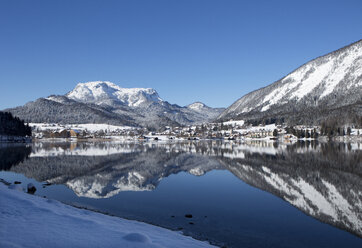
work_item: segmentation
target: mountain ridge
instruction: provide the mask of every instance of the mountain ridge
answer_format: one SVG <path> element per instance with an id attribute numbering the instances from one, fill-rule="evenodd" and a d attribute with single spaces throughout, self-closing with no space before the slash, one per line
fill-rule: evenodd
<path id="1" fill-rule="evenodd" d="M 178 126 L 196 124 L 207 122 L 217 117 L 224 109 L 222 108 L 211 108 L 202 103 L 202 111 L 197 111 L 187 106 L 183 107 L 176 104 L 172 104 L 161 99 L 156 90 L 149 88 L 122 88 L 115 84 L 108 81 L 92 81 L 94 82 L 78 83 L 75 88 L 64 95 L 52 95 L 29 102 L 24 105 L 6 110 L 27 121 L 37 123 L 42 122 L 68 124 L 93 123 L 105 123 L 117 125 L 126 125 L 131 126 L 146 127 L 150 129 L 158 129 L 167 126 Z"/>
<path id="2" fill-rule="evenodd" d="M 337 109 L 342 107 L 351 106 L 348 110 L 349 114 L 341 113 L 348 122 L 360 123 L 359 117 L 362 116 L 361 102 L 362 88 L 362 39 L 351 44 L 322 56 L 320 56 L 304 64 L 282 78 L 269 85 L 253 91 L 241 97 L 225 110 L 218 118 L 218 120 L 241 119 L 252 122 L 265 122 L 272 121 L 286 122 L 290 124 L 319 124 L 324 120 L 337 117 L 338 115 L 333 115 L 325 114 L 326 110 L 333 112 Z M 303 112 L 307 111 L 314 113 L 307 118 L 303 118 Z M 323 116 L 319 115 L 324 112 Z"/>
<path id="3" fill-rule="evenodd" d="M 93 82 L 78 83 L 74 89 L 66 94 L 67 97 L 74 100 L 86 103 L 94 103 L 99 104 L 99 101 L 112 99 L 111 100 L 118 101 L 123 104 L 129 106 L 138 106 L 144 101 L 148 100 L 158 102 L 164 102 L 159 96 L 156 90 L 149 88 L 123 88 L 111 82 L 107 81 L 91 81 Z"/>

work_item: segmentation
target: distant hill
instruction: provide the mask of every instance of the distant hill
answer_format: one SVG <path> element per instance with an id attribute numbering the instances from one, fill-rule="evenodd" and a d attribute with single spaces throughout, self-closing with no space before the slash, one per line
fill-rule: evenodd
<path id="1" fill-rule="evenodd" d="M 362 125 L 362 40 L 308 62 L 286 76 L 270 85 L 247 94 L 239 99 L 224 111 L 218 118 L 218 120 L 228 120 L 232 119 L 243 120 L 253 123 L 284 122 L 291 124 L 319 124 L 326 120 L 335 119 L 341 124 L 351 124 Z"/>

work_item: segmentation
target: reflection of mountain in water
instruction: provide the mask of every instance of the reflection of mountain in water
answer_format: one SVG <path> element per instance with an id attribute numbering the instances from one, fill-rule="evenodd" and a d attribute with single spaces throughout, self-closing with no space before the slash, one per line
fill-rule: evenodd
<path id="1" fill-rule="evenodd" d="M 183 171 L 199 176 L 214 169 L 226 169 L 230 171 L 240 179 L 253 186 L 269 192 L 287 201 L 307 214 L 325 222 L 350 231 L 362 237 L 362 178 L 361 151 L 358 145 L 342 144 L 316 144 L 306 143 L 280 146 L 275 143 L 259 142 L 248 144 L 239 143 L 191 142 L 189 143 L 126 143 L 116 144 L 112 143 L 48 144 L 35 144 L 30 158 L 17 166 L 12 166 L 11 171 L 24 174 L 39 181 L 47 181 L 58 184 L 65 184 L 79 196 L 95 198 L 103 198 L 110 197 L 122 191 L 131 191 L 152 190 L 156 188 L 161 179 Z"/>
<path id="2" fill-rule="evenodd" d="M 288 147 L 291 148 L 274 155 L 259 154 L 244 152 L 244 158 L 231 159 L 223 157 L 219 159 L 224 166 L 239 178 L 245 182 L 253 186 L 269 192 L 282 198 L 306 213 L 322 221 L 350 231 L 362 237 L 362 178 L 361 152 L 345 152 L 346 148 L 344 144 L 332 146 L 324 144 L 319 147 L 320 153 L 312 149 L 304 149 L 303 153 L 301 147 Z"/>
<path id="3" fill-rule="evenodd" d="M 46 181 L 56 184 L 65 184 L 70 188 L 79 196 L 94 198 L 105 198 L 110 197 L 122 191 L 137 191 L 154 190 L 162 178 L 184 171 L 197 175 L 201 175 L 210 170 L 221 168 L 218 162 L 214 160 L 210 160 L 207 156 L 187 153 L 183 151 L 175 151 L 164 148 L 159 148 L 145 147 L 141 145 L 127 144 L 118 144 L 118 146 L 110 144 L 98 147 L 98 150 L 93 147 L 83 147 L 83 152 L 71 151 L 65 145 L 57 147 L 48 147 L 33 153 L 29 159 L 19 166 L 15 166 L 11 170 L 15 172 L 24 174 L 25 176 L 34 178 L 39 181 Z M 78 154 L 87 154 L 87 151 L 91 151 L 87 156 Z M 119 149 L 117 154 L 114 149 Z M 91 156 L 92 152 L 97 155 Z M 70 156 L 71 152 L 76 155 Z"/>

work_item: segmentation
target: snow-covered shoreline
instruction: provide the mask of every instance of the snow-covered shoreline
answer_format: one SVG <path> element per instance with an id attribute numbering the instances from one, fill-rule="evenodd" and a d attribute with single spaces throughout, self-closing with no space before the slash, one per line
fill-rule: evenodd
<path id="1" fill-rule="evenodd" d="M 140 222 L 123 219 L 69 206 L 54 200 L 46 199 L 24 193 L 20 185 L 10 185 L 11 190 L 4 184 L 0 183 L 0 217 L 1 221 L 0 236 L 0 247 L 68 247 L 162 247 L 214 247 L 205 242 L 199 241 L 176 232 L 159 227 Z"/>

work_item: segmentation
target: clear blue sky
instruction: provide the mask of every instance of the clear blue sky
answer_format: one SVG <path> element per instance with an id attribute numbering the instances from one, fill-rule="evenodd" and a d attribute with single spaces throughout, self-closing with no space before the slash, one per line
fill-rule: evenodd
<path id="1" fill-rule="evenodd" d="M 226 107 L 246 93 L 267 85 L 279 79 L 309 60 L 354 42 L 362 38 L 362 0 L 318 1 L 301 0 L 271 1 L 188 0 L 176 1 L 169 0 L 91 1 L 76 1 L 0 0 L 0 109 L 22 105 L 29 101 L 52 94 L 64 94 L 74 88 L 78 82 L 101 80 L 111 81 L 123 87 L 148 87 L 155 88 L 164 100 L 181 105 L 185 105 L 198 100 L 214 107 Z"/>

